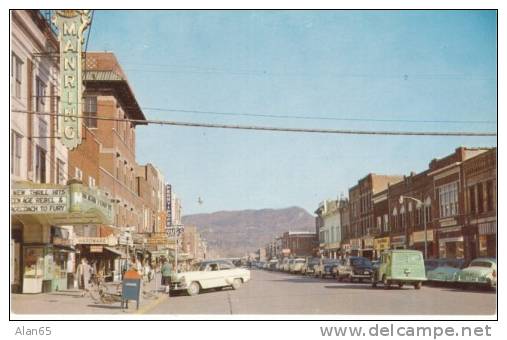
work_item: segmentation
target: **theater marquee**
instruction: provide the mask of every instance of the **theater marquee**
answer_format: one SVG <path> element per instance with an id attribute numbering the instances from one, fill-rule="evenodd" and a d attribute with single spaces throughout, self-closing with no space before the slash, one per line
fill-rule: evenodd
<path id="1" fill-rule="evenodd" d="M 57 10 L 53 20 L 54 24 L 58 27 L 60 47 L 60 111 L 59 122 L 61 142 L 69 149 L 72 150 L 80 144 L 82 140 L 81 118 L 76 118 L 82 116 L 83 89 L 82 82 L 82 47 L 84 40 L 83 33 L 90 23 L 91 18 L 89 10 Z"/>

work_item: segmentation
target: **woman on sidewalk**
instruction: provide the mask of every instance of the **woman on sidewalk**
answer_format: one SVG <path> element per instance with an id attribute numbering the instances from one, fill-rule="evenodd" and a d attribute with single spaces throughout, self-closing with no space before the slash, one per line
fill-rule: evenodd
<path id="1" fill-rule="evenodd" d="M 170 290 L 171 277 L 172 271 L 172 267 L 169 262 L 165 259 L 164 258 L 163 263 L 163 264 L 161 268 L 162 280 L 162 286 L 165 286 L 165 292 L 169 294 Z"/>

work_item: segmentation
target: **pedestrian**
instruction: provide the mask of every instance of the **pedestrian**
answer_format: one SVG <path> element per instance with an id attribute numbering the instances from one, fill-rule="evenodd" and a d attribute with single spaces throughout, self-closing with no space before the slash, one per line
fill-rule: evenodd
<path id="1" fill-rule="evenodd" d="M 148 261 L 145 261 L 143 268 L 143 279 L 148 282 L 152 281 L 151 280 L 151 269 L 150 265 Z"/>
<path id="2" fill-rule="evenodd" d="M 86 258 L 82 258 L 80 263 L 77 268 L 76 272 L 76 276 L 78 279 L 78 283 L 79 289 L 83 289 L 82 297 L 83 296 L 84 296 L 87 291 L 88 291 L 90 287 L 91 269 L 91 268 Z"/>
<path id="3" fill-rule="evenodd" d="M 172 267 L 170 263 L 166 260 L 164 258 L 163 263 L 161 268 L 162 280 L 162 286 L 165 286 L 165 292 L 169 294 L 170 290 L 171 277 L 172 271 Z"/>

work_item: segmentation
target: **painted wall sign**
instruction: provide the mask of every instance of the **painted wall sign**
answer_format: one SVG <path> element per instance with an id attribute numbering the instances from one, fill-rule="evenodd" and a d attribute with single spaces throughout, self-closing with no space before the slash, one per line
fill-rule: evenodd
<path id="1" fill-rule="evenodd" d="M 10 204 L 12 214 L 53 214 L 64 213 L 68 211 L 69 203 L 69 189 L 56 189 L 48 188 L 34 189 L 25 188 L 21 189 L 12 189 Z"/>
<path id="2" fill-rule="evenodd" d="M 166 190 L 165 194 L 166 200 L 166 213 L 167 211 L 166 220 L 166 228 L 169 228 L 172 224 L 172 188 L 170 184 L 166 184 Z"/>
<path id="3" fill-rule="evenodd" d="M 60 47 L 60 110 L 59 123 L 61 141 L 67 148 L 71 150 L 78 146 L 82 142 L 81 119 L 76 117 L 82 117 L 82 99 L 83 95 L 82 76 L 82 47 L 84 40 L 84 32 L 90 23 L 91 17 L 89 10 L 57 10 L 52 22 L 58 27 Z"/>

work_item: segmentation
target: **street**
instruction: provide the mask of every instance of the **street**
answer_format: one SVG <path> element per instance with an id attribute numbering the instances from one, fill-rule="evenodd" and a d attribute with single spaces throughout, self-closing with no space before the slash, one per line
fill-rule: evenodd
<path id="1" fill-rule="evenodd" d="M 496 294 L 490 291 L 478 290 L 460 290 L 450 287 L 432 287 L 424 286 L 418 291 L 408 286 L 401 289 L 395 288 L 388 290 L 380 288 L 372 289 L 370 284 L 340 283 L 332 279 L 321 279 L 278 272 L 269 272 L 261 270 L 252 270 L 252 280 L 236 291 L 227 288 L 221 291 L 206 291 L 197 296 L 191 297 L 184 294 L 178 295 L 165 300 L 147 312 L 151 314 L 340 314 L 386 315 L 391 314 L 401 315 L 426 314 L 440 315 L 495 314 Z"/>

